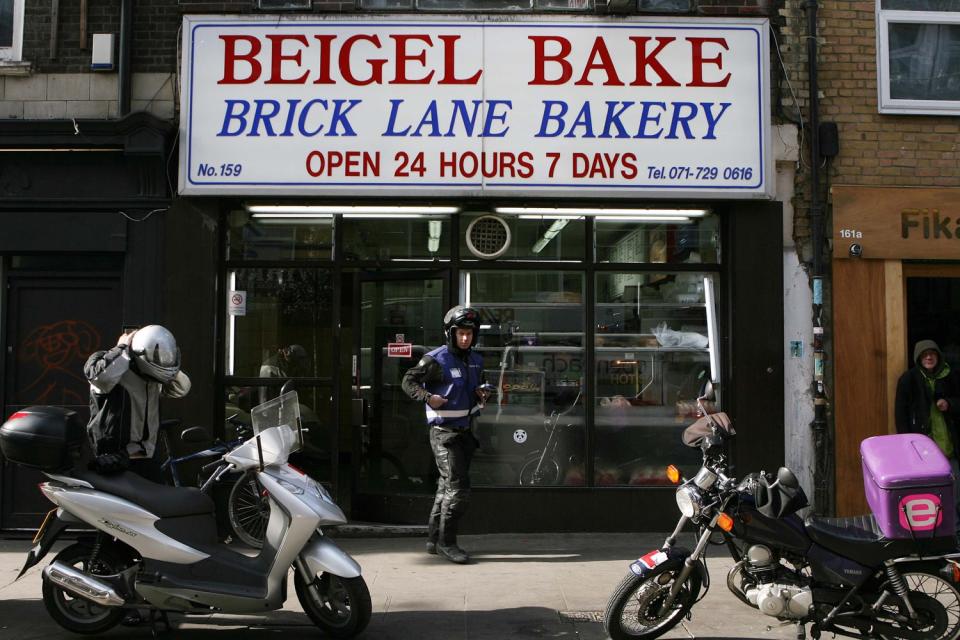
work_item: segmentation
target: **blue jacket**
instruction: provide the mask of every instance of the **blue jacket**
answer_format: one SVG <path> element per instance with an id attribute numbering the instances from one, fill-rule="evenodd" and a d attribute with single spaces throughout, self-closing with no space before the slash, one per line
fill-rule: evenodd
<path id="1" fill-rule="evenodd" d="M 434 409 L 425 403 L 427 422 L 429 426 L 442 426 L 450 428 L 465 428 L 469 427 L 471 417 L 478 412 L 476 390 L 482 383 L 482 357 L 473 351 L 469 352 L 466 362 L 451 352 L 445 345 L 426 354 L 434 359 L 440 366 L 443 379 L 424 385 L 428 393 L 440 395 L 448 400 L 440 409 Z"/>

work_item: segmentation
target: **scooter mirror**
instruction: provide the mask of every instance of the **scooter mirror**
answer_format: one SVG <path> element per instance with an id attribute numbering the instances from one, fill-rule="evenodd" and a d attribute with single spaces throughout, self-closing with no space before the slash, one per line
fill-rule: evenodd
<path id="1" fill-rule="evenodd" d="M 202 427 L 196 426 L 184 430 L 181 434 L 181 442 L 194 444 L 207 442 L 209 438 L 206 431 Z"/>

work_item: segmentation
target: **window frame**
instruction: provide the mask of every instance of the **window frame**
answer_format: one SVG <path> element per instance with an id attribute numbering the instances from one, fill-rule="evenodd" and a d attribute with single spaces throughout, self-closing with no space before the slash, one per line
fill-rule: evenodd
<path id="1" fill-rule="evenodd" d="M 22 58 L 24 18 L 25 0 L 13 0 L 13 32 L 12 45 L 8 47 L 4 47 L 0 46 L 0 62 L 20 62 Z"/>
<path id="2" fill-rule="evenodd" d="M 889 27 L 893 24 L 960 25 L 960 12 L 946 12 L 899 10 L 884 10 L 878 1 L 876 27 L 877 31 L 878 111 L 882 114 L 960 115 L 960 100 L 941 100 L 895 99 L 890 96 Z"/>

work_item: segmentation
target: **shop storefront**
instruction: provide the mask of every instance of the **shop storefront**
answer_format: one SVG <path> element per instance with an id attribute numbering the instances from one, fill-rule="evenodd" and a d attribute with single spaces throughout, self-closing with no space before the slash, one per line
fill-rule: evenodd
<path id="1" fill-rule="evenodd" d="M 864 512 L 858 445 L 866 437 L 895 431 L 894 409 L 896 385 L 900 375 L 913 365 L 913 347 L 919 340 L 934 339 L 941 347 L 945 360 L 955 369 L 960 366 L 960 332 L 956 320 L 960 311 L 960 248 L 957 223 L 960 215 L 960 188 L 869 187 L 838 185 L 832 188 L 834 224 L 833 255 L 836 403 L 836 455 L 838 516 Z"/>
<path id="2" fill-rule="evenodd" d="M 180 195 L 219 211 L 221 250 L 218 364 L 226 415 L 246 419 L 252 406 L 276 394 L 287 378 L 295 379 L 310 442 L 302 463 L 334 489 L 353 519 L 422 524 L 437 481 L 421 407 L 400 391 L 401 377 L 424 353 L 442 344 L 442 316 L 455 303 L 476 307 L 483 316 L 479 342 L 486 377 L 498 390 L 474 426 L 480 446 L 471 471 L 475 494 L 466 525 L 473 531 L 663 529 L 659 516 L 674 510 L 662 469 L 671 462 L 690 469 L 699 459 L 679 441 L 716 358 L 720 403 L 749 435 L 737 449 L 737 460 L 749 468 L 778 466 L 783 458 L 783 307 L 781 205 L 773 199 L 765 20 L 497 20 L 441 17 L 416 24 L 381 18 L 282 19 L 216 16 L 184 19 Z M 719 321 L 711 341 L 706 320 L 711 309 Z"/>

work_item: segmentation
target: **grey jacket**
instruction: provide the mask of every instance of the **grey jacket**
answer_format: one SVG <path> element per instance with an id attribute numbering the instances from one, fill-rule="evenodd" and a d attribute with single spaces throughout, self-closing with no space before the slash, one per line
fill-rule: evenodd
<path id="1" fill-rule="evenodd" d="M 152 457 L 155 451 L 159 425 L 159 401 L 161 396 L 177 398 L 185 396 L 189 392 L 191 384 L 188 376 L 182 370 L 171 382 L 164 384 L 138 374 L 131 365 L 132 361 L 125 344 L 106 351 L 98 351 L 89 357 L 84 367 L 85 376 L 90 383 L 90 409 L 91 417 L 87 427 L 88 435 L 96 455 L 126 451 L 131 458 Z"/>

